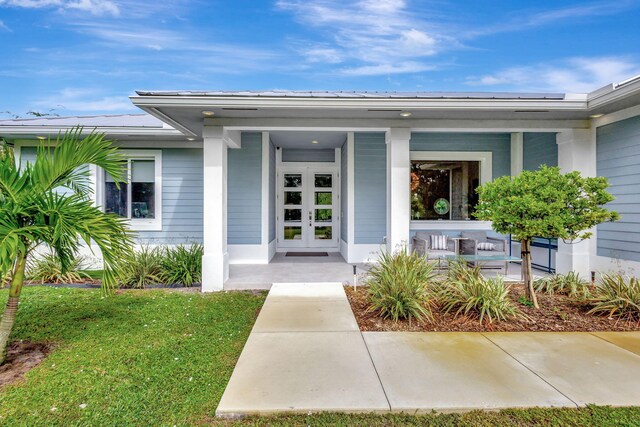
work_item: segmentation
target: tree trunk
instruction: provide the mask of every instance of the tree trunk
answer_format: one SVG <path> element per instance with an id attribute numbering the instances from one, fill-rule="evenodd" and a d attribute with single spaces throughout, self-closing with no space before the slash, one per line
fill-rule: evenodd
<path id="1" fill-rule="evenodd" d="M 8 341 L 15 322 L 19 299 L 24 281 L 24 277 L 26 261 L 26 256 L 19 254 L 12 276 L 7 305 L 0 321 L 0 365 L 4 363 L 6 358 L 6 353 L 8 345 Z"/>
<path id="2" fill-rule="evenodd" d="M 531 244 L 531 240 L 522 240 L 521 243 L 522 268 L 523 272 L 524 284 L 526 291 L 527 300 L 531 301 L 536 309 L 539 309 L 539 304 L 538 304 L 533 282 L 531 252 L 530 253 Z"/>

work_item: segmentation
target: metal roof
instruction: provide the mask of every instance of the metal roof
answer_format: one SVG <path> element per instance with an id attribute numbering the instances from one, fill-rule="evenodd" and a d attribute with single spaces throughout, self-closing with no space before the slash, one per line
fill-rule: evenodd
<path id="1" fill-rule="evenodd" d="M 274 90 L 272 91 L 135 91 L 140 96 L 191 96 L 198 97 L 202 96 L 229 97 L 307 98 L 366 98 L 389 99 L 500 99 L 507 100 L 511 99 L 534 100 L 561 100 L 565 98 L 565 94 L 559 93 L 521 93 L 499 92 L 389 92 L 367 91 L 286 91 Z"/>
<path id="2" fill-rule="evenodd" d="M 0 120 L 0 126 L 26 126 L 31 127 L 44 126 L 49 127 L 53 126 L 58 127 L 67 127 L 80 126 L 88 128 L 96 127 L 101 128 L 115 127 L 122 128 L 132 127 L 141 128 L 171 128 L 155 117 L 148 114 L 118 114 L 116 115 L 69 116 L 63 117 L 53 117 L 49 116 L 45 117 L 12 119 L 4 119 Z"/>

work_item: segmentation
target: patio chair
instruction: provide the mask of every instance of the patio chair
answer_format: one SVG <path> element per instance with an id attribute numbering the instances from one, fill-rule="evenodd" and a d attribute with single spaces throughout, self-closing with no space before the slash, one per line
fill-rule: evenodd
<path id="1" fill-rule="evenodd" d="M 436 260 L 440 261 L 445 255 L 456 255 L 456 242 L 440 232 L 432 231 L 427 232 L 425 231 L 418 231 L 412 240 L 413 246 L 413 251 L 424 257 L 428 260 Z M 431 236 L 444 236 L 445 242 L 444 249 L 438 248 L 434 250 L 432 243 L 434 240 Z"/>
<path id="2" fill-rule="evenodd" d="M 508 256 L 508 244 L 506 239 L 493 237 L 488 236 L 485 231 L 464 231 L 460 234 L 463 239 L 459 241 L 460 255 L 496 256 Z M 505 261 L 487 261 L 479 263 L 483 269 L 504 269 L 506 275 L 508 263 Z"/>

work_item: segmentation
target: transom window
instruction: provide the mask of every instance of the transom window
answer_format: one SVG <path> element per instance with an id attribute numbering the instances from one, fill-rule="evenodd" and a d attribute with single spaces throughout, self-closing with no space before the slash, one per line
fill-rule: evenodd
<path id="1" fill-rule="evenodd" d="M 109 174 L 104 173 L 103 188 L 103 207 L 106 212 L 112 212 L 122 217 L 130 219 L 132 228 L 136 230 L 161 230 L 161 152 L 156 150 L 122 151 L 127 157 L 125 168 L 127 178 L 126 183 L 120 183 L 119 188 Z"/>

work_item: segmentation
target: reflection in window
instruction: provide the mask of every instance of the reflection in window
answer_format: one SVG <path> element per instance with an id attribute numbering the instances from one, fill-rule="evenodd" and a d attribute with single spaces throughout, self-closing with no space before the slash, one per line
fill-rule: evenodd
<path id="1" fill-rule="evenodd" d="M 422 160 L 411 162 L 411 219 L 416 220 L 465 220 L 472 219 L 472 214 L 478 201 L 476 189 L 479 185 L 480 167 L 480 161 L 435 161 Z"/>
<path id="2" fill-rule="evenodd" d="M 315 192 L 315 204 L 318 205 L 331 205 L 332 203 L 332 193 L 330 192 Z"/>
<path id="3" fill-rule="evenodd" d="M 316 240 L 331 240 L 332 238 L 332 227 L 330 226 L 316 226 L 314 235 Z"/>
<path id="4" fill-rule="evenodd" d="M 111 176 L 105 172 L 104 202 L 105 212 L 111 212 L 125 218 L 142 219 L 151 219 L 155 218 L 155 193 L 156 189 L 155 176 L 155 160 L 128 160 L 124 167 L 126 169 L 125 176 L 130 177 L 130 182 L 122 183 L 118 187 Z"/>
<path id="5" fill-rule="evenodd" d="M 285 221 L 297 222 L 301 222 L 302 218 L 302 213 L 301 209 L 285 209 L 284 212 L 284 217 Z"/>
<path id="6" fill-rule="evenodd" d="M 332 175 L 330 174 L 315 174 L 315 187 L 318 188 L 331 188 L 332 186 Z"/>
<path id="7" fill-rule="evenodd" d="M 284 204 L 287 205 L 301 205 L 302 203 L 302 193 L 298 191 L 285 191 L 284 194 Z"/>
<path id="8" fill-rule="evenodd" d="M 284 174 L 284 187 L 287 188 L 294 188 L 301 187 L 302 185 L 302 175 L 300 174 Z"/>
<path id="9" fill-rule="evenodd" d="M 318 222 L 331 222 L 332 218 L 332 209 L 315 209 L 315 221 Z"/>
<path id="10" fill-rule="evenodd" d="M 298 226 L 285 226 L 284 229 L 284 239 L 287 240 L 301 240 L 302 236 L 302 228 Z"/>

